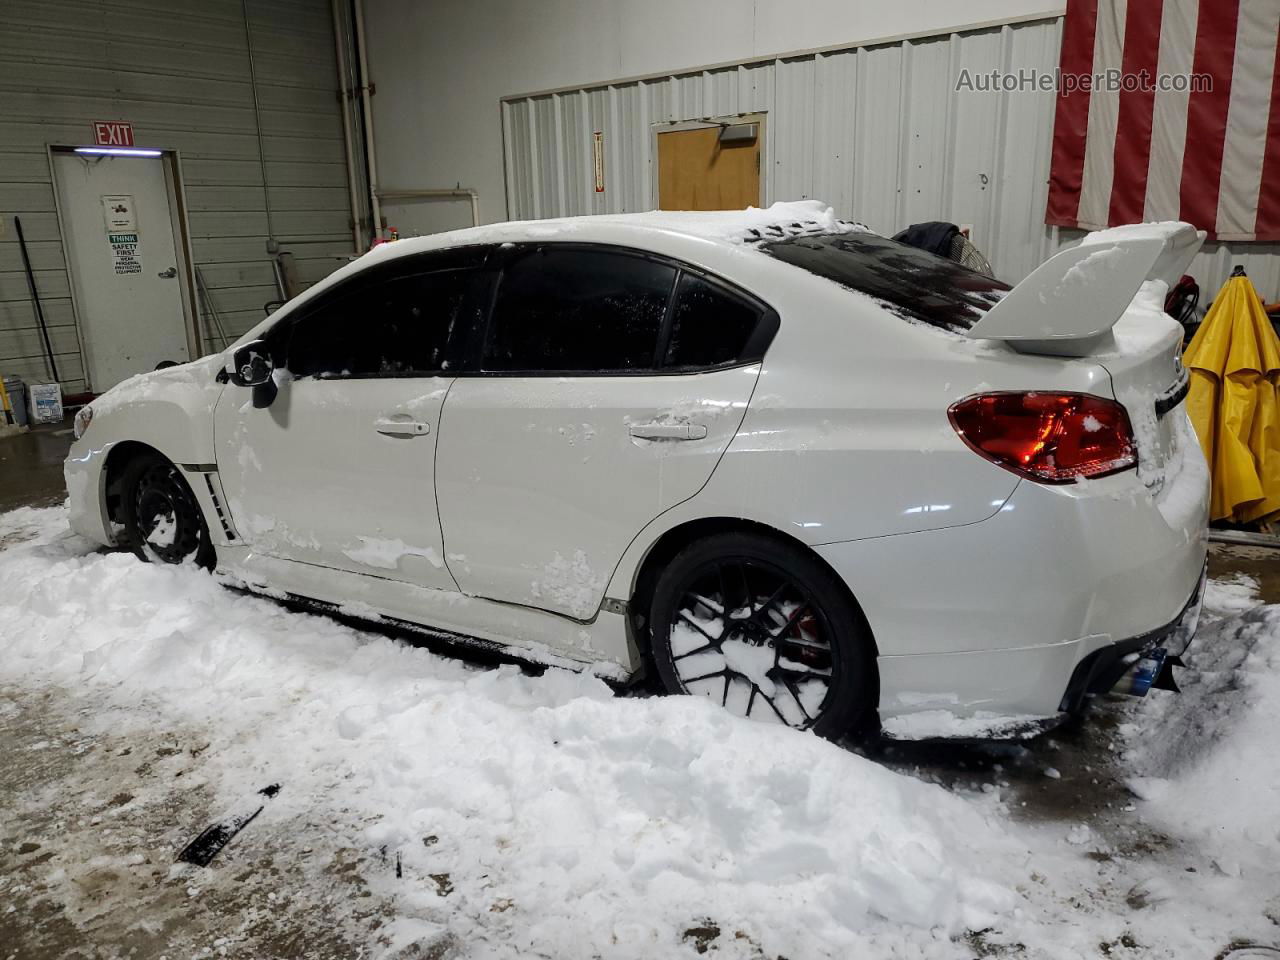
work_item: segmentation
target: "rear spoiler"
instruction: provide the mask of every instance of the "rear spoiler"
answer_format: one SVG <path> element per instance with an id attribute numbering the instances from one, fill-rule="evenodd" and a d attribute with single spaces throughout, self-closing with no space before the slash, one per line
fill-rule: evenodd
<path id="1" fill-rule="evenodd" d="M 1021 352 L 1065 356 L 1086 356 L 1093 352 L 1126 310 L 1145 280 L 1163 280 L 1170 288 L 1177 282 L 1205 240 L 1206 234 L 1181 221 L 1122 226 L 1091 233 L 1077 246 L 1057 253 L 1019 283 L 967 332 L 970 338 L 1002 340 Z"/>

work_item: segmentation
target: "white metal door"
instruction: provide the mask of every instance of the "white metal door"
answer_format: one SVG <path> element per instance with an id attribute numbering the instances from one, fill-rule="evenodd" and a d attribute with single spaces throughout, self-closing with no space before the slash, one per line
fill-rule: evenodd
<path id="1" fill-rule="evenodd" d="M 184 362 L 190 359 L 176 248 L 163 161 L 157 158 L 82 155 L 58 150 L 53 157 L 64 229 L 64 248 L 70 264 L 85 351 L 86 373 L 91 389 L 101 393 L 133 374 L 153 370 L 160 361 Z"/>
<path id="2" fill-rule="evenodd" d="M 545 609 L 588 620 L 598 609 L 610 576 L 632 539 L 658 514 L 695 494 L 704 485 L 739 427 L 761 368 L 753 365 L 692 376 L 461 378 L 455 381 L 446 401 L 437 448 L 437 497 L 450 570 L 463 593 Z"/>

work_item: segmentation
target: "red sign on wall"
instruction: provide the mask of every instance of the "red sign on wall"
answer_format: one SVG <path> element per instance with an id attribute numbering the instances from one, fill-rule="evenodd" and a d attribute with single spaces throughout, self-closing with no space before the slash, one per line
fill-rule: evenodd
<path id="1" fill-rule="evenodd" d="M 594 184 L 596 194 L 605 191 L 604 176 L 603 133 L 597 130 L 593 135 L 593 150 Z"/>
<path id="2" fill-rule="evenodd" d="M 128 147 L 134 145 L 133 131 L 131 123 L 110 121 L 99 121 L 94 123 L 95 143 L 101 146 L 113 146 Z"/>

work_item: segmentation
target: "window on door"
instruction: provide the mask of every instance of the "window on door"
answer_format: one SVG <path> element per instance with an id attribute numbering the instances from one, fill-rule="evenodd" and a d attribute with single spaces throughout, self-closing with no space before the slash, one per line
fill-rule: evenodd
<path id="1" fill-rule="evenodd" d="M 504 267 L 490 321 L 482 365 L 487 372 L 590 373 L 639 372 L 653 369 L 667 307 L 678 272 L 675 266 L 631 253 L 575 248 L 535 247 Z"/>
<path id="2" fill-rule="evenodd" d="M 375 275 L 325 299 L 291 326 L 287 351 L 287 368 L 297 377 L 314 377 L 322 379 L 427 376 L 449 371 L 453 347 L 478 321 L 479 309 L 474 294 L 478 273 L 467 268 L 423 273 Z"/>

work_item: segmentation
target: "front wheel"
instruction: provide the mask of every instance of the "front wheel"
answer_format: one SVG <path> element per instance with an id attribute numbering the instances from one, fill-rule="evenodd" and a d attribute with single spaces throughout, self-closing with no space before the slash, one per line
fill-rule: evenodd
<path id="1" fill-rule="evenodd" d="M 133 460 L 126 468 L 121 482 L 122 516 L 127 544 L 143 561 L 176 564 L 192 559 L 200 566 L 210 570 L 215 564 L 215 551 L 199 506 L 189 486 L 175 465 L 159 455 L 146 455 Z"/>
<path id="2" fill-rule="evenodd" d="M 726 533 L 694 543 L 676 555 L 658 579 L 651 609 L 652 650 L 657 670 L 668 692 L 707 696 L 737 715 L 812 731 L 830 738 L 840 737 L 874 716 L 876 689 L 874 647 L 863 618 L 837 577 L 814 557 L 795 546 L 752 533 Z"/>

